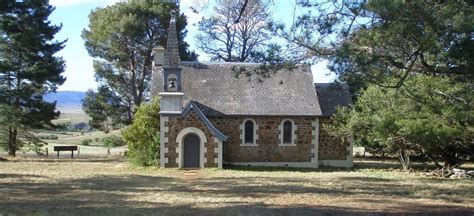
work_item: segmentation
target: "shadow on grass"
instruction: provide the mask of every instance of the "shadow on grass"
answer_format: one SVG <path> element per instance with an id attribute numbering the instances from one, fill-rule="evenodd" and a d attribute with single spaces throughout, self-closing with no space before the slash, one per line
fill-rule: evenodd
<path id="1" fill-rule="evenodd" d="M 303 173 L 314 172 L 333 172 L 348 171 L 352 171 L 362 169 L 382 169 L 384 170 L 395 167 L 395 165 L 384 166 L 380 166 L 380 165 L 376 163 L 366 164 L 368 163 L 360 164 L 354 161 L 354 167 L 350 168 L 332 167 L 327 167 L 321 166 L 318 168 L 308 168 L 286 167 L 276 167 L 254 166 L 246 166 L 224 165 L 224 169 L 230 170 L 241 171 L 247 171 L 268 172 L 299 172 Z"/>
<path id="2" fill-rule="evenodd" d="M 252 171 L 263 172 L 312 172 L 319 171 L 319 169 L 311 168 L 303 168 L 283 167 L 274 167 L 254 166 L 242 166 L 228 165 L 224 165 L 223 169 L 237 171 Z"/>
<path id="3" fill-rule="evenodd" d="M 191 179 L 187 179 L 180 175 L 182 171 L 173 171 L 171 176 L 165 172 L 157 172 L 161 175 L 143 173 L 139 174 L 98 174 L 82 178 L 49 178 L 43 175 L 4 173 L 0 174 L 0 214 L 9 214 L 28 215 L 32 214 L 47 215 L 55 214 L 62 215 L 146 215 L 150 214 L 171 215 L 181 214 L 224 215 L 394 215 L 472 215 L 474 211 L 469 203 L 474 199 L 474 193 L 466 193 L 473 190 L 473 186 L 469 182 L 446 179 L 416 178 L 417 183 L 407 182 L 402 178 L 383 177 L 358 174 L 347 176 L 343 173 L 335 175 L 323 172 L 344 171 L 348 169 L 332 168 L 307 169 L 256 167 L 226 167 L 227 170 L 239 172 L 210 172 L 203 171 L 204 175 Z M 389 170 L 391 165 L 375 166 L 368 162 L 356 162 L 356 166 L 351 170 L 366 169 Z M 37 162 L 46 162 L 45 166 L 52 162 L 92 162 L 88 160 L 56 160 L 31 160 Z M 289 197 L 306 204 L 286 205 L 285 199 Z M 380 210 L 368 210 L 358 204 L 369 206 L 375 205 L 380 206 Z M 318 203 L 317 198 L 332 200 L 332 202 Z M 109 163 L 117 161 L 100 159 L 95 162 Z M 431 201 L 443 201 L 444 205 L 434 205 Z M 340 203 L 352 199 L 355 205 Z M 288 173 L 268 173 L 262 171 L 278 171 Z M 452 181 L 456 181 L 456 187 L 448 187 Z M 411 202 L 415 199 L 424 199 L 429 201 Z M 243 173 L 239 171 L 261 171 L 254 173 Z M 92 164 L 82 164 L 82 166 L 89 166 Z M 69 163 L 61 165 L 69 167 Z M 27 162 L 23 166 L 30 166 Z M 281 203 L 274 200 L 283 200 Z"/>
<path id="4" fill-rule="evenodd" d="M 401 186 L 400 182 L 378 178 L 366 177 L 341 177 L 329 187 L 325 178 L 314 179 L 294 178 L 290 176 L 272 177 L 240 177 L 236 176 L 203 178 L 188 180 L 178 177 L 139 175 L 132 174 L 122 175 L 100 175 L 77 179 L 66 179 L 58 181 L 38 181 L 44 176 L 34 175 L 6 174 L 1 177 L 13 180 L 0 185 L 0 214 L 31 214 L 106 215 L 179 214 L 226 215 L 376 215 L 382 214 L 387 215 L 411 214 L 422 215 L 465 215 L 472 214 L 472 208 L 449 205 L 414 204 L 402 201 L 406 198 L 421 198 L 412 191 L 421 190 L 431 191 L 434 195 L 445 192 L 435 186 L 426 185 L 422 186 Z M 341 197 L 350 197 L 359 198 L 361 202 L 376 204 L 385 204 L 385 202 L 373 198 L 361 199 L 366 195 L 377 195 L 389 197 L 390 206 L 403 206 L 403 208 L 387 207 L 383 210 L 389 212 L 373 211 L 368 211 L 358 206 L 348 207 L 338 206 L 339 202 L 332 205 L 319 204 L 307 198 L 306 205 L 268 205 L 259 200 L 276 199 L 290 193 L 294 196 L 301 194 L 305 197 L 328 197 L 335 200 Z M 467 188 L 450 189 L 450 193 L 465 194 Z M 222 198 L 220 202 L 198 201 L 210 197 Z M 31 182 L 16 181 L 15 178 L 33 178 Z M 255 200 L 249 203 L 245 200 L 250 197 Z M 466 199 L 473 199 L 470 194 Z"/>
<path id="5" fill-rule="evenodd" d="M 274 167 L 252 166 L 243 166 L 225 165 L 224 169 L 240 171 L 248 171 L 271 172 L 303 172 L 301 173 L 310 172 L 329 172 L 352 171 L 356 171 L 369 169 L 376 170 L 390 171 L 402 169 L 400 162 L 394 159 L 367 160 L 362 159 L 354 160 L 353 167 L 349 168 L 331 167 L 320 166 L 319 168 L 305 168 L 283 167 Z M 433 164 L 421 163 L 412 163 L 412 169 L 418 171 L 434 169 L 436 168 Z"/>
<path id="6" fill-rule="evenodd" d="M 7 173 L 0 173 L 0 179 L 5 178 L 21 178 L 19 179 L 26 178 L 47 178 L 47 176 L 39 175 L 27 174 L 23 174 Z"/>
<path id="7" fill-rule="evenodd" d="M 466 192 L 474 188 L 466 185 L 454 188 L 446 189 L 438 185 L 445 183 L 441 181 L 434 179 L 428 184 L 424 182 L 420 184 L 408 184 L 402 179 L 399 180 L 374 177 L 340 177 L 327 179 L 321 178 L 301 178 L 288 176 L 276 177 L 258 177 L 254 176 L 244 177 L 237 177 L 216 177 L 204 179 L 195 179 L 194 183 L 205 188 L 212 188 L 212 191 L 201 190 L 200 192 L 233 197 L 234 196 L 263 198 L 287 194 L 300 194 L 320 196 L 339 197 L 375 196 L 388 197 L 399 199 L 414 198 L 412 199 L 427 198 L 434 200 L 439 200 L 461 202 L 465 200 L 474 200 L 474 194 L 466 194 Z"/>
<path id="8" fill-rule="evenodd" d="M 116 156 L 114 157 L 101 157 L 79 158 L 48 158 L 40 157 L 18 158 L 13 158 L 8 161 L 8 162 L 15 163 L 105 163 L 124 162 L 128 160 L 124 157 L 120 157 Z"/>

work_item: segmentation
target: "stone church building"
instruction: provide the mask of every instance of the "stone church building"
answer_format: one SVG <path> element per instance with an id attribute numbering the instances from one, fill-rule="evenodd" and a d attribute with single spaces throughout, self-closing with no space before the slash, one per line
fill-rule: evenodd
<path id="1" fill-rule="evenodd" d="M 349 93 L 346 86 L 324 83 L 314 83 L 309 66 L 299 66 L 293 69 L 281 69 L 262 72 L 262 65 L 251 63 L 231 63 L 215 62 L 211 63 L 195 62 L 184 62 L 179 60 L 177 33 L 174 19 L 171 19 L 166 50 L 157 48 L 154 52 L 152 96 L 160 96 L 160 155 L 160 167 L 191 168 L 202 168 L 213 167 L 220 168 L 225 164 L 252 166 L 263 166 L 316 167 L 323 166 L 351 167 L 353 163 L 352 158 L 352 140 L 331 137 L 322 130 L 323 125 L 330 123 L 329 118 L 335 111 L 336 107 L 350 104 Z"/>

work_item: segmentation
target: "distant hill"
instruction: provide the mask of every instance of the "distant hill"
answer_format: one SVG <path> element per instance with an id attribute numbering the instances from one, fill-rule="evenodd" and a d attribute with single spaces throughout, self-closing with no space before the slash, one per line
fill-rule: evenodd
<path id="1" fill-rule="evenodd" d="M 57 101 L 57 103 L 56 108 L 63 113 L 83 113 L 82 108 L 82 100 L 83 100 L 85 96 L 85 92 L 77 91 L 58 91 L 55 93 L 51 93 L 47 94 L 44 96 L 44 100 L 51 102 Z"/>

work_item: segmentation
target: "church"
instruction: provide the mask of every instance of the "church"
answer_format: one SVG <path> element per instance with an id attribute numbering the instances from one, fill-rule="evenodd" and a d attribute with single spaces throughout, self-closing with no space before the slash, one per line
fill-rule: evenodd
<path id="1" fill-rule="evenodd" d="M 309 66 L 303 65 L 290 69 L 280 68 L 265 72 L 264 65 L 256 63 L 204 62 L 184 62 L 179 59 L 177 34 L 175 20 L 171 18 L 166 49 L 158 48 L 154 49 L 154 57 L 151 92 L 151 97 L 160 97 L 160 167 L 165 168 L 221 168 L 225 165 L 299 167 L 317 168 L 321 166 L 352 167 L 353 163 L 352 155 L 353 149 L 352 138 L 332 137 L 323 130 L 323 126 L 331 123 L 330 118 L 338 106 L 348 106 L 351 102 L 347 85 L 326 83 L 315 83 Z"/>

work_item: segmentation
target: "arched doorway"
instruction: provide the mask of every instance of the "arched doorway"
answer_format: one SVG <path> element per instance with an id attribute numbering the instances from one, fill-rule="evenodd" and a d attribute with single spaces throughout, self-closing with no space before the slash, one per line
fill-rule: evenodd
<path id="1" fill-rule="evenodd" d="M 200 141 L 199 137 L 195 134 L 194 133 L 190 133 L 184 137 L 184 143 L 183 148 L 184 146 L 183 153 L 183 168 L 199 168 L 200 166 Z"/>

